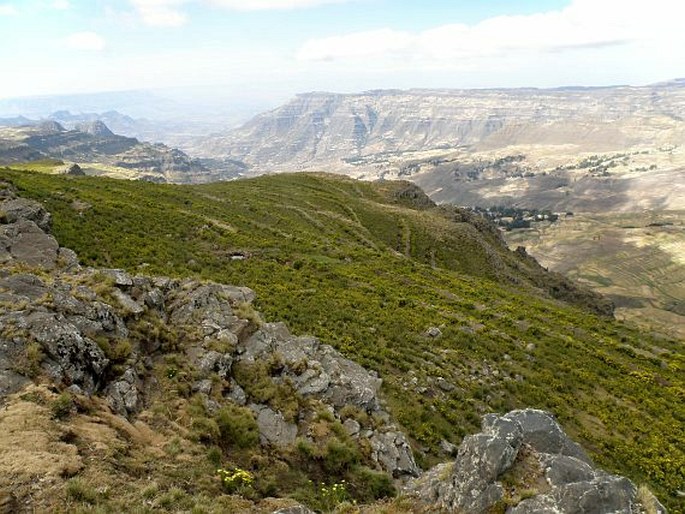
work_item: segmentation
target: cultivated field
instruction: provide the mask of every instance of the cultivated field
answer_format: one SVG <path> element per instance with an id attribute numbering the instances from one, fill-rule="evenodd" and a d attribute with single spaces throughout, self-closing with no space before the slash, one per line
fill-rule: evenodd
<path id="1" fill-rule="evenodd" d="M 559 220 L 556 224 L 546 224 L 530 229 L 509 233 L 507 240 L 511 246 L 522 245 L 544 265 L 590 286 L 613 300 L 617 307 L 616 316 L 643 325 L 685 340 L 685 211 L 668 211 L 662 213 L 592 214 L 578 215 Z"/>

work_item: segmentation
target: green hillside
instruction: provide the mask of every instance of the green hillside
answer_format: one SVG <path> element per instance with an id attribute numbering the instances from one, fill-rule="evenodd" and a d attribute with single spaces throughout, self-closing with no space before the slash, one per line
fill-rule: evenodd
<path id="1" fill-rule="evenodd" d="M 177 186 L 0 170 L 0 178 L 14 182 L 22 195 L 42 201 L 54 217 L 53 232 L 61 244 L 74 249 L 86 265 L 124 268 L 136 273 L 194 277 L 250 287 L 258 293 L 257 306 L 268 320 L 284 320 L 294 333 L 315 335 L 356 361 L 380 372 L 391 411 L 413 438 L 416 455 L 425 466 L 445 457 L 439 450 L 443 439 L 457 444 L 465 434 L 476 431 L 482 414 L 527 406 L 550 410 L 603 466 L 649 485 L 670 508 L 678 510 L 677 491 L 685 489 L 685 395 L 683 342 L 637 331 L 600 314 L 607 306 L 588 293 L 574 289 L 558 276 L 546 273 L 524 255 L 507 251 L 496 231 L 458 210 L 435 207 L 407 183 L 366 183 L 335 176 L 303 174 L 268 176 L 250 180 L 194 186 Z M 430 327 L 439 327 L 441 336 L 426 335 Z M 576 302 L 574 307 L 552 296 Z"/>

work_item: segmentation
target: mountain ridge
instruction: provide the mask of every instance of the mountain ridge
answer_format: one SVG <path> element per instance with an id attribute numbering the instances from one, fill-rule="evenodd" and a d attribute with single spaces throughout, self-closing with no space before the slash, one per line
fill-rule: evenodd
<path id="1" fill-rule="evenodd" d="M 65 160 L 77 163 L 88 173 L 113 176 L 121 178 L 187 183 L 192 182 L 208 182 L 234 176 L 240 168 L 239 163 L 223 162 L 204 162 L 190 157 L 183 152 L 160 143 L 144 143 L 135 138 L 114 134 L 102 120 L 96 118 L 83 121 L 79 116 L 78 121 L 72 120 L 72 129 L 67 129 L 53 119 L 38 121 L 33 124 L 0 128 L 0 163 L 16 165 L 33 161 L 43 161 L 46 171 L 54 171 L 54 166 L 50 166 L 48 159 L 61 161 Z M 56 166 L 62 166 L 65 162 L 57 162 Z"/>

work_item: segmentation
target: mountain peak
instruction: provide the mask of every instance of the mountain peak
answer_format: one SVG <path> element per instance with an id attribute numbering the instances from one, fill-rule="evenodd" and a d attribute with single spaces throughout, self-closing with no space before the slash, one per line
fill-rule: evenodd
<path id="1" fill-rule="evenodd" d="M 99 120 L 95 120 L 95 121 L 78 124 L 75 128 L 80 131 L 87 133 L 94 136 L 101 137 L 109 137 L 114 136 L 114 133 L 109 129 L 105 123 Z"/>
<path id="2" fill-rule="evenodd" d="M 49 134 L 54 133 L 64 132 L 65 128 L 60 124 L 55 121 L 50 120 L 42 122 L 38 125 L 39 130 L 43 133 Z"/>

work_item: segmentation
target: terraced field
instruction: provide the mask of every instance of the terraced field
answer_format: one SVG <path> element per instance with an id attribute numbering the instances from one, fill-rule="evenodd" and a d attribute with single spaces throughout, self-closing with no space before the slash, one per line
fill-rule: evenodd
<path id="1" fill-rule="evenodd" d="M 611 298 L 617 306 L 616 316 L 634 322 L 644 327 L 651 327 L 675 337 L 685 340 L 685 211 L 672 211 L 663 213 L 653 213 L 598 215 L 578 215 L 539 227 L 510 233 L 507 237 L 510 246 L 522 245 L 544 265 L 590 286 L 597 291 Z"/>

